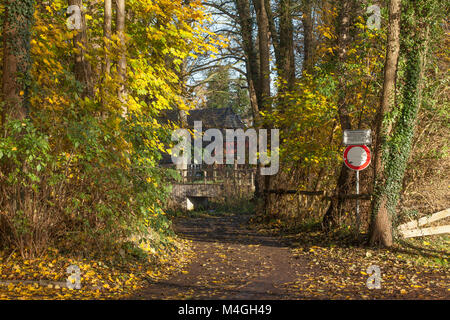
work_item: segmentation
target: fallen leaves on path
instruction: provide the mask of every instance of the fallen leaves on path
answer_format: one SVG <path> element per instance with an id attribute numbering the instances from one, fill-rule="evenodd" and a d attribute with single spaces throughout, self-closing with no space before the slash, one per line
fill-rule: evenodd
<path id="1" fill-rule="evenodd" d="M 433 264 L 424 265 L 413 260 L 404 253 L 401 247 L 394 250 L 385 250 L 362 246 L 348 238 L 324 235 L 321 231 L 306 229 L 300 232 L 288 233 L 276 228 L 250 223 L 243 223 L 247 217 L 236 215 L 220 217 L 184 219 L 177 222 L 180 236 L 192 240 L 196 256 L 185 272 L 162 281 L 156 281 L 133 297 L 141 299 L 382 299 L 446 299 L 450 298 L 448 265 Z M 379 265 L 381 273 L 381 289 L 369 289 L 366 282 L 370 276 L 368 266 Z"/>
<path id="2" fill-rule="evenodd" d="M 297 274 L 297 280 L 285 284 L 284 288 L 294 296 L 303 298 L 326 299 L 450 299 L 450 276 L 447 261 L 449 255 L 448 246 L 441 246 L 446 240 L 441 238 L 434 241 L 439 244 L 438 249 L 432 253 L 440 259 L 430 258 L 424 263 L 419 247 L 417 252 L 406 251 L 404 245 L 399 244 L 390 250 L 365 246 L 357 243 L 350 237 L 346 238 L 341 235 L 325 235 L 321 231 L 304 229 L 296 233 L 291 233 L 275 229 L 265 229 L 266 233 L 280 236 L 291 245 L 291 252 L 295 258 L 303 261 L 305 269 Z M 368 274 L 369 266 L 379 266 L 381 273 L 381 289 L 369 289 L 366 282 L 372 274 Z M 423 244 L 429 246 L 430 241 Z M 417 259 L 416 255 L 420 255 L 421 259 Z M 435 264 L 433 259 L 438 260 Z"/>

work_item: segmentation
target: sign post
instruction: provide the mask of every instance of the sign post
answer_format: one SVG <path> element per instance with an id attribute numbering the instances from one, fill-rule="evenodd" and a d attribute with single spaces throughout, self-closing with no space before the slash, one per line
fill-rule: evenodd
<path id="1" fill-rule="evenodd" d="M 360 199 L 356 198 L 356 226 L 358 233 L 360 229 L 360 221 L 359 204 L 359 200 Z M 356 195 L 359 195 L 359 171 L 356 171 Z"/>
<path id="2" fill-rule="evenodd" d="M 359 171 L 363 170 L 369 166 L 371 161 L 371 153 L 369 148 L 366 145 L 362 144 L 360 145 L 350 145 L 345 149 L 344 154 L 344 161 L 347 167 L 352 170 L 356 171 L 356 194 L 359 195 Z M 359 200 L 357 197 L 356 202 L 356 228 L 359 233 L 361 221 L 359 210 Z M 348 140 L 346 140 L 345 135 L 344 136 L 344 143 L 347 141 L 356 141 L 357 139 L 352 139 L 351 135 Z M 370 132 L 368 140 L 366 136 L 362 136 L 364 140 L 363 142 L 370 142 Z M 360 142 L 362 140 L 358 140 Z"/>
<path id="3" fill-rule="evenodd" d="M 367 130 L 344 130 L 343 140 L 343 144 L 347 146 L 352 145 L 371 145 L 371 130 L 369 129 Z"/>

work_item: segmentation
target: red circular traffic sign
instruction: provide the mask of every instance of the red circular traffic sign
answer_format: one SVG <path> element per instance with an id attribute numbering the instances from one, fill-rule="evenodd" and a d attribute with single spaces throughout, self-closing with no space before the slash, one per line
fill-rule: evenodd
<path id="1" fill-rule="evenodd" d="M 370 150 L 367 146 L 363 145 L 351 145 L 346 148 L 344 152 L 344 161 L 347 167 L 353 170 L 358 171 L 363 170 L 368 167 L 371 161 L 371 154 Z"/>

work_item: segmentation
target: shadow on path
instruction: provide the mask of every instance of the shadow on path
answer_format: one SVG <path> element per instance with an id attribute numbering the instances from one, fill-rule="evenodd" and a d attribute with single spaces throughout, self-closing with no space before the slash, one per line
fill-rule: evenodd
<path id="1" fill-rule="evenodd" d="M 152 283 L 146 288 L 135 295 L 131 299 L 299 299 L 306 298 L 299 294 L 286 293 L 282 286 L 286 283 L 295 281 L 297 274 L 303 270 L 302 263 L 291 254 L 287 244 L 278 238 L 259 234 L 256 230 L 251 230 L 246 227 L 250 217 L 246 215 L 234 215 L 230 216 L 216 216 L 201 218 L 178 219 L 174 224 L 175 231 L 181 237 L 192 241 L 196 257 L 188 267 L 187 272 L 176 275 L 168 280 Z"/>

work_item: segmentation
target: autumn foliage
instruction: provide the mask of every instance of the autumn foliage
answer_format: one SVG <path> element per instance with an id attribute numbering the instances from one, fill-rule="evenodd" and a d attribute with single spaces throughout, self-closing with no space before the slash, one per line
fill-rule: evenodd
<path id="1" fill-rule="evenodd" d="M 23 6 L 34 12 L 30 40 L 25 49 L 32 62 L 27 71 L 29 81 L 17 83 L 18 95 L 24 98 L 28 115 L 26 119 L 6 115 L 1 128 L 0 149 L 0 236 L 3 247 L 19 250 L 22 255 L 28 257 L 39 256 L 51 245 L 70 251 L 106 252 L 120 248 L 135 238 L 150 240 L 152 245 L 164 244 L 170 231 L 170 224 L 161 207 L 169 189 L 162 179 L 172 173 L 159 168 L 157 164 L 171 129 L 156 122 L 160 110 L 176 106 L 188 110 L 181 95 L 181 85 L 177 70 L 185 59 L 212 49 L 212 44 L 203 40 L 203 35 L 208 32 L 201 23 L 208 18 L 199 2 L 194 0 L 188 4 L 166 0 L 152 1 L 126 1 L 125 55 L 123 49 L 123 39 L 114 31 L 117 23 L 113 23 L 111 38 L 103 35 L 104 11 L 103 2 L 83 1 L 82 13 L 86 26 L 86 33 L 78 43 L 79 31 L 67 28 L 67 1 L 58 0 L 49 2 L 24 2 Z M 117 94 L 124 80 L 118 66 L 125 56 L 127 65 L 125 83 L 126 95 Z M 88 78 L 80 77 L 75 66 L 81 58 L 83 67 L 89 70 Z M 112 64 L 107 73 L 104 66 L 105 56 Z M 5 100 L 1 105 L 6 110 L 12 110 Z M 3 21 L 8 10 L 1 10 Z M 6 2 L 6 9 L 13 4 Z"/>

